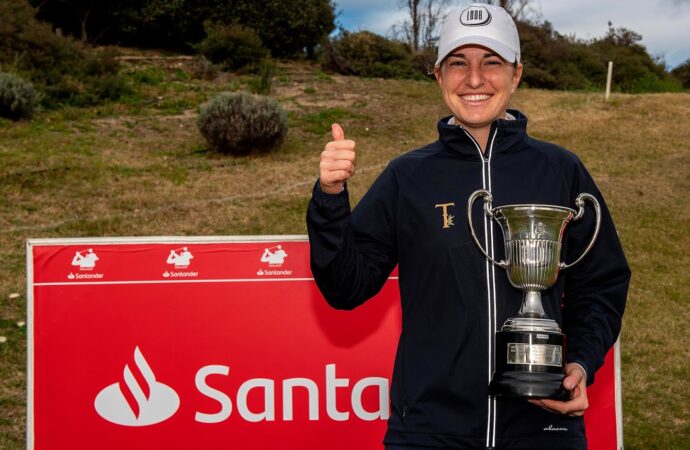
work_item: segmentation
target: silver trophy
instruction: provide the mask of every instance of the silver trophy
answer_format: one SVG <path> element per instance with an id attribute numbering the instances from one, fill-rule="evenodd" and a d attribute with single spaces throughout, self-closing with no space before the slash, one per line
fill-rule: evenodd
<path id="1" fill-rule="evenodd" d="M 541 292 L 553 286 L 557 279 L 560 270 L 569 268 L 580 262 L 591 249 L 599 233 L 601 215 L 599 203 L 595 197 L 586 193 L 579 194 L 575 201 L 579 211 L 560 206 L 531 204 L 511 205 L 492 208 L 492 196 L 488 190 L 477 190 L 469 198 L 467 212 L 471 236 L 483 255 L 496 265 L 507 270 L 508 278 L 512 286 L 523 291 L 523 301 L 517 317 L 509 318 L 496 334 L 496 368 L 489 387 L 491 395 L 521 397 L 566 399 L 570 395 L 562 386 L 564 362 L 563 353 L 565 338 L 557 322 L 546 315 L 541 302 Z M 583 218 L 585 200 L 592 202 L 596 215 L 596 223 L 592 238 L 580 257 L 571 264 L 560 262 L 561 242 L 568 222 Z M 483 198 L 485 214 L 499 223 L 503 233 L 505 244 L 505 260 L 497 261 L 488 254 L 477 238 L 472 223 L 472 207 L 477 198 Z"/>

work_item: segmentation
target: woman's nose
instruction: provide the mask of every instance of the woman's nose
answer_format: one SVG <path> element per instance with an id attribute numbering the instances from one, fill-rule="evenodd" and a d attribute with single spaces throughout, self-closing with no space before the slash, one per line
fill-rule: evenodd
<path id="1" fill-rule="evenodd" d="M 484 77 L 481 68 L 476 66 L 471 65 L 468 72 L 466 80 L 468 85 L 473 88 L 480 87 L 484 82 Z"/>

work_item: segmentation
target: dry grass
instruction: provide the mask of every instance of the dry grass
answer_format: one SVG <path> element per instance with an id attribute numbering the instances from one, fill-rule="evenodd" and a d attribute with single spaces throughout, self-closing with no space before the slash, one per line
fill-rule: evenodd
<path id="1" fill-rule="evenodd" d="M 318 158 L 332 119 L 344 124 L 346 135 L 358 141 L 358 174 L 350 184 L 356 202 L 391 157 L 435 139 L 435 120 L 445 113 L 435 83 L 347 78 L 322 74 L 314 66 L 281 64 L 272 91 L 290 113 L 290 134 L 284 145 L 271 155 L 233 158 L 210 154 L 195 127 L 196 105 L 220 91 L 239 89 L 249 78 L 226 76 L 210 83 L 179 77 L 180 66 L 165 67 L 165 81 L 142 88 L 140 98 L 120 104 L 82 110 L 70 109 L 43 113 L 30 123 L 0 122 L 0 334 L 9 340 L 0 346 L 0 448 L 19 448 L 24 445 L 25 383 L 25 328 L 16 323 L 25 320 L 24 285 L 24 244 L 25 238 L 95 236 L 285 234 L 305 234 L 304 213 L 317 172 Z M 513 103 L 530 117 L 530 132 L 536 137 L 554 141 L 581 155 L 606 196 L 634 272 L 622 340 L 626 448 L 631 449 L 684 448 L 690 438 L 688 398 L 685 387 L 690 376 L 688 361 L 688 232 L 690 182 L 688 178 L 690 94 L 619 96 L 604 104 L 602 95 L 520 90 Z M 19 299 L 8 298 L 14 292 L 23 293 Z M 130 71 L 145 70 L 133 65 Z"/>

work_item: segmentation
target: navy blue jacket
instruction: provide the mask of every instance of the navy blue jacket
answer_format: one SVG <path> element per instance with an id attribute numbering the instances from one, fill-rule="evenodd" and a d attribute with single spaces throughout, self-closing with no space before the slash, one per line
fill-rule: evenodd
<path id="1" fill-rule="evenodd" d="M 602 208 L 601 232 L 591 252 L 575 267 L 562 271 L 555 285 L 541 294 L 546 315 L 558 322 L 567 338 L 566 361 L 580 363 L 586 370 L 589 384 L 619 334 L 630 272 L 606 204 L 590 175 L 576 155 L 558 146 L 533 139 L 526 134 L 527 118 L 517 111 L 509 111 L 517 120 L 498 120 L 493 123 L 485 155 L 474 140 L 462 127 L 448 124 L 448 117 L 438 122 L 439 140 L 392 160 L 354 210 L 350 210 L 347 190 L 334 196 L 322 192 L 317 182 L 307 214 L 313 276 L 325 298 L 334 308 L 353 309 L 377 293 L 397 263 L 402 309 L 402 326 L 391 387 L 392 412 L 384 443 L 414 447 L 453 448 L 549 449 L 586 448 L 583 418 L 553 414 L 522 400 L 488 396 L 488 385 L 494 370 L 494 336 L 507 318 L 517 316 L 523 293 L 510 285 L 504 270 L 490 265 L 471 239 L 466 215 L 467 201 L 472 192 L 483 187 L 492 193 L 494 206 L 530 203 L 565 206 L 577 210 L 573 200 L 585 191 L 597 196 Z M 588 203 L 583 219 L 568 224 L 560 257 L 570 264 L 581 254 L 593 234 L 595 213 Z M 503 258 L 503 237 L 497 224 L 484 216 L 480 200 L 473 208 L 474 227 L 480 240 L 497 260 Z"/>

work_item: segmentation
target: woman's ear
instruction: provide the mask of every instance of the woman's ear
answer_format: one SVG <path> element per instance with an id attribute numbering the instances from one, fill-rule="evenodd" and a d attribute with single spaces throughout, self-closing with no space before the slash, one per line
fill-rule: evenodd
<path id="1" fill-rule="evenodd" d="M 435 66 L 433 72 L 436 79 L 439 85 L 442 85 L 442 75 L 441 66 Z"/>
<path id="2" fill-rule="evenodd" d="M 511 89 L 511 93 L 514 93 L 518 86 L 523 72 L 523 65 L 519 62 L 514 71 L 512 85 Z"/>

